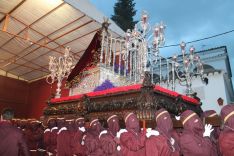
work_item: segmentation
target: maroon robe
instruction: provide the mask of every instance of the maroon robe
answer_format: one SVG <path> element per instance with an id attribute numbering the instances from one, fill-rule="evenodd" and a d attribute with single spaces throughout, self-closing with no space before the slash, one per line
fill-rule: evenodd
<path id="1" fill-rule="evenodd" d="M 39 128 L 40 125 L 38 124 L 41 124 L 35 121 L 32 121 L 30 124 L 30 126 L 28 130 L 26 130 L 27 143 L 30 153 L 31 156 L 36 156 L 38 151 L 37 151 L 39 147 L 39 144 L 42 138 L 43 137 L 41 132 Z"/>
<path id="2" fill-rule="evenodd" d="M 46 153 L 44 142 L 43 138 L 44 140 L 44 128 L 42 124 L 43 123 L 40 123 L 38 128 L 37 129 L 37 133 L 41 135 L 40 139 L 38 141 L 38 147 L 37 152 L 38 150 L 38 156 L 44 156 Z"/>
<path id="3" fill-rule="evenodd" d="M 73 153 L 74 140 L 77 130 L 76 124 L 75 124 L 74 120 L 66 120 L 66 127 L 61 128 L 59 132 L 58 131 L 57 144 L 57 149 L 58 151 L 57 156 L 69 156 L 74 154 L 76 153 Z M 77 155 L 80 154 L 79 152 Z"/>
<path id="4" fill-rule="evenodd" d="M 78 156 L 84 156 L 85 154 L 85 146 L 80 143 L 82 143 L 82 139 L 84 134 L 84 132 L 80 131 L 79 128 L 84 127 L 85 123 L 84 118 L 78 118 L 76 121 L 76 125 L 75 132 L 72 138 L 71 139 L 71 143 L 72 153 Z"/>
<path id="5" fill-rule="evenodd" d="M 160 109 L 155 113 L 156 123 L 157 126 L 156 129 L 159 133 L 159 135 L 157 136 L 150 136 L 146 141 L 146 156 L 178 156 L 180 155 L 180 151 L 178 143 L 178 137 L 175 138 L 173 135 L 173 124 L 169 113 L 164 109 Z M 172 145 L 171 140 L 172 138 L 174 141 L 174 143 Z"/>
<path id="6" fill-rule="evenodd" d="M 106 134 L 102 134 L 100 137 L 100 141 L 103 152 L 104 153 L 103 156 L 121 156 L 121 152 L 117 150 L 117 148 L 119 145 L 119 140 L 116 136 L 116 135 L 120 128 L 119 125 L 119 120 L 117 115 L 111 115 L 107 120 L 108 125 L 108 129 Z"/>
<path id="7" fill-rule="evenodd" d="M 234 105 L 227 105 L 223 107 L 221 111 L 221 118 L 223 121 L 224 125 L 223 130 L 220 135 L 219 138 L 219 145 L 220 151 L 222 155 L 223 156 L 233 156 L 234 154 L 234 113 L 233 115 L 234 109 Z"/>
<path id="8" fill-rule="evenodd" d="M 48 130 L 47 128 L 44 132 L 44 143 L 46 151 L 51 153 L 55 155 L 56 155 L 57 140 L 57 136 L 58 128 L 55 126 L 57 126 L 56 119 L 52 118 L 48 120 Z"/>
<path id="9" fill-rule="evenodd" d="M 77 130 L 73 135 L 73 137 L 71 139 L 71 147 L 72 153 L 78 156 L 84 156 L 85 154 L 85 146 L 81 144 L 83 136 L 84 133 L 79 130 Z"/>
<path id="10" fill-rule="evenodd" d="M 68 131 L 66 127 L 64 127 L 60 129 L 58 133 L 57 140 L 57 156 L 72 156 L 71 143 L 71 135 L 69 131 Z"/>
<path id="11" fill-rule="evenodd" d="M 219 147 L 218 143 L 218 139 L 221 131 L 220 132 L 220 127 L 213 127 L 214 130 L 212 131 L 210 137 L 212 142 L 217 150 L 218 155 L 220 155 Z M 205 120 L 205 118 L 210 117 L 218 116 L 219 115 L 215 112 L 217 111 L 212 110 L 208 110 L 203 112 L 201 117 L 204 122 Z"/>
<path id="12" fill-rule="evenodd" d="M 49 152 L 53 153 L 55 156 L 57 152 L 56 153 L 57 149 L 57 138 L 58 128 L 57 127 L 53 127 L 51 130 L 50 137 L 49 135 L 50 139 Z"/>
<path id="13" fill-rule="evenodd" d="M 127 131 L 127 132 L 122 133 L 120 137 L 121 151 L 124 156 L 145 156 L 145 141 L 146 139 L 145 132 L 143 132 L 141 133 L 139 124 L 139 120 L 137 119 L 136 115 L 132 113 L 128 113 L 125 117 L 125 123 Z"/>
<path id="14" fill-rule="evenodd" d="M 212 143 L 210 138 L 208 137 L 203 137 L 204 129 L 204 127 L 201 120 L 196 113 L 195 115 L 194 112 L 190 110 L 187 110 L 181 114 L 181 118 L 184 128 L 183 132 L 180 138 L 180 143 L 181 153 L 185 156 L 217 156 L 217 152 L 214 145 Z"/>
<path id="15" fill-rule="evenodd" d="M 25 140 L 24 140 L 22 132 L 17 128 L 13 126 L 10 122 L 6 121 L 0 121 L 0 156 L 17 156 L 19 155 L 19 151 L 25 156 L 29 156 L 29 153 Z"/>
<path id="16" fill-rule="evenodd" d="M 220 131 L 220 127 L 213 127 L 214 129 L 211 134 L 211 138 L 213 142 L 217 144 L 217 141 L 219 137 Z M 203 120 L 208 117 L 212 117 L 217 116 L 219 115 L 213 110 L 206 110 L 208 111 L 204 111 L 202 114 L 202 120 Z"/>
<path id="17" fill-rule="evenodd" d="M 46 152 L 47 151 L 49 151 L 50 141 L 50 133 L 51 133 L 49 128 L 47 128 L 44 132 L 43 139 Z"/>
<path id="18" fill-rule="evenodd" d="M 86 149 L 86 155 L 93 156 L 103 156 L 103 152 L 101 146 L 99 138 L 99 135 L 103 128 L 102 127 L 99 121 L 97 120 L 99 119 L 95 119 L 90 122 L 90 127 L 88 131 L 84 140 L 84 144 Z"/>

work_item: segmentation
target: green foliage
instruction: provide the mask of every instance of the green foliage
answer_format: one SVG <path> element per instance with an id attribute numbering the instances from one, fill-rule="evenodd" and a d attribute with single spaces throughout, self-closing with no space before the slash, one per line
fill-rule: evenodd
<path id="1" fill-rule="evenodd" d="M 134 21 L 133 18 L 135 16 L 136 12 L 135 8 L 134 10 L 135 5 L 134 0 L 118 0 L 115 5 L 114 8 L 114 15 L 112 15 L 111 19 L 126 32 L 128 28 L 129 29 L 133 29 L 137 21 Z"/>

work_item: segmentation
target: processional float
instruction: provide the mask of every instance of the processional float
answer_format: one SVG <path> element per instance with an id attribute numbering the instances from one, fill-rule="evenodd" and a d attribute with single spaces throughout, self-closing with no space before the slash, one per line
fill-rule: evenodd
<path id="1" fill-rule="evenodd" d="M 162 22 L 151 27 L 148 21 L 148 16 L 147 12 L 143 12 L 140 21 L 136 24 L 134 29 L 126 32 L 124 38 L 114 38 L 109 32 L 106 26 L 94 36 L 100 36 L 89 44 L 93 42 L 100 44 L 92 49 L 88 48 L 92 52 L 91 59 L 92 65 L 95 64 L 100 70 L 100 81 L 95 85 L 99 86 L 103 78 L 109 78 L 113 77 L 121 80 L 116 87 L 102 91 L 92 92 L 60 98 L 52 99 L 48 101 L 48 106 L 44 112 L 45 117 L 56 116 L 84 116 L 87 118 L 97 117 L 104 120 L 111 114 L 116 114 L 120 116 L 129 111 L 135 111 L 138 117 L 144 124 L 154 118 L 154 112 L 162 107 L 168 110 L 172 116 L 178 115 L 185 110 L 190 109 L 201 115 L 201 102 L 192 97 L 192 77 L 200 75 L 203 80 L 203 66 L 199 56 L 194 54 L 194 47 L 191 47 L 188 55 L 185 50 L 186 44 L 181 42 L 182 58 L 174 55 L 172 58 L 165 58 L 160 55 L 160 48 L 164 45 L 165 41 L 164 32 L 166 27 Z M 180 84 L 186 86 L 186 96 L 175 92 L 175 80 L 180 80 Z M 103 25 L 108 25 L 108 21 L 104 21 Z M 73 68 L 69 63 L 69 71 Z M 50 75 L 54 76 L 53 71 Z M 79 69 L 78 72 L 83 71 Z M 69 82 L 74 81 L 70 79 Z"/>

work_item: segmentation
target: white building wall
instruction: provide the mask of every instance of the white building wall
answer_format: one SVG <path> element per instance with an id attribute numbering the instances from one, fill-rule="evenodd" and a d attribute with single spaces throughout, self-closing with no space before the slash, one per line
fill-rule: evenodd
<path id="1" fill-rule="evenodd" d="M 193 91 L 197 92 L 197 96 L 201 99 L 203 112 L 204 111 L 207 110 L 214 110 L 218 113 L 220 113 L 221 107 L 218 105 L 217 100 L 220 96 L 224 101 L 224 105 L 228 103 L 230 103 L 230 98 L 228 98 L 228 96 L 225 85 L 224 74 L 226 73 L 222 72 L 220 73 L 216 72 L 214 73 L 210 73 L 210 74 L 206 76 L 209 80 L 207 85 L 206 85 L 202 82 L 200 77 L 194 77 L 192 81 L 192 85 Z M 186 87 L 179 84 L 178 80 L 176 80 L 175 87 L 175 91 L 181 93 L 181 94 L 185 94 Z M 166 84 L 162 84 L 162 86 L 166 88 Z M 172 88 L 167 88 L 170 89 Z"/>

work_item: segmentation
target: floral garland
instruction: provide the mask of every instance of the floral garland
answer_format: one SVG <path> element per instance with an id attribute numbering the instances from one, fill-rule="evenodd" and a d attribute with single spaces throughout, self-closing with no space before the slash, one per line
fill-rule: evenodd
<path id="1" fill-rule="evenodd" d="M 85 95 L 89 97 L 104 96 L 110 94 L 118 93 L 123 92 L 127 92 L 131 90 L 137 91 L 141 89 L 142 85 L 140 84 L 135 84 L 137 85 L 125 86 L 112 88 L 104 90 L 101 90 L 84 94 L 77 95 L 65 97 L 55 99 L 51 99 L 51 103 L 60 103 L 65 101 L 69 101 L 76 100 L 80 99 Z M 172 97 L 177 97 L 181 95 L 182 94 L 177 93 L 177 92 L 166 89 L 160 86 L 155 86 L 153 90 L 161 93 L 165 93 L 163 94 L 168 95 Z M 182 95 L 182 99 L 185 101 L 189 102 L 196 105 L 200 103 L 195 99 L 184 95 Z"/>

